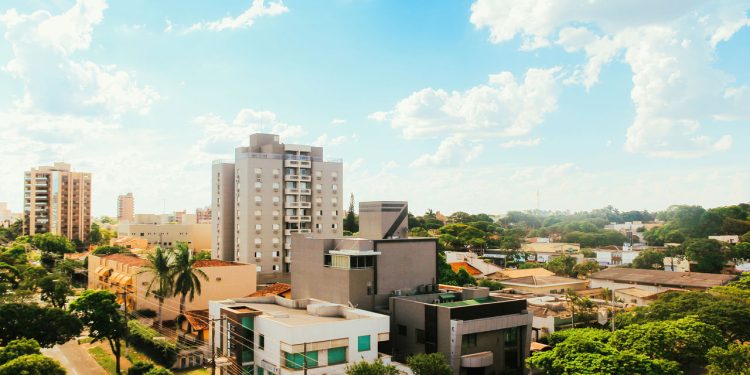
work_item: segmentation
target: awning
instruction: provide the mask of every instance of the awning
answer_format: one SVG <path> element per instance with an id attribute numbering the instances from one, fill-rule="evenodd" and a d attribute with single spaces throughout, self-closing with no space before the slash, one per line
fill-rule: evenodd
<path id="1" fill-rule="evenodd" d="M 95 273 L 100 276 L 108 276 L 111 274 L 112 270 L 113 269 L 105 266 L 100 266 L 96 268 Z"/>
<path id="2" fill-rule="evenodd" d="M 460 358 L 461 367 L 468 368 L 479 368 L 491 366 L 493 365 L 493 353 L 490 351 L 486 351 L 484 352 L 476 353 L 464 355 Z"/>

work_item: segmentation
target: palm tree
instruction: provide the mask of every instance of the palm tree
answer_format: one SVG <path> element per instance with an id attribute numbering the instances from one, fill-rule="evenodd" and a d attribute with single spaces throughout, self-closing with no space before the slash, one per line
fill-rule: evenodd
<path id="1" fill-rule="evenodd" d="M 180 303 L 179 308 L 180 316 L 184 318 L 185 308 L 185 301 L 188 296 L 191 302 L 193 301 L 196 293 L 200 296 L 201 290 L 201 284 L 200 280 L 209 281 L 207 276 L 202 270 L 193 267 L 196 261 L 185 243 L 177 243 L 176 248 L 176 256 L 172 273 L 174 290 L 173 291 L 174 296 L 180 295 Z"/>
<path id="2" fill-rule="evenodd" d="M 138 273 L 151 273 L 153 277 L 150 282 L 146 291 L 146 295 L 152 294 L 158 301 L 158 328 L 162 329 L 162 310 L 164 299 L 170 296 L 173 290 L 173 281 L 174 253 L 157 246 L 154 252 L 147 256 L 148 264 Z"/>

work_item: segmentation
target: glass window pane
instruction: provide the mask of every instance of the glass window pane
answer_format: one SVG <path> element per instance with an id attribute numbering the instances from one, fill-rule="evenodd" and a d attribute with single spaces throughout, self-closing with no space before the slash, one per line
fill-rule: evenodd
<path id="1" fill-rule="evenodd" d="M 358 351 L 360 352 L 365 351 L 369 351 L 370 349 L 370 335 L 365 335 L 363 336 L 359 336 L 358 339 Z"/>
<path id="2" fill-rule="evenodd" d="M 332 348 L 328 350 L 328 364 L 333 365 L 342 363 L 346 363 L 346 359 L 347 347 L 339 347 L 337 348 Z"/>

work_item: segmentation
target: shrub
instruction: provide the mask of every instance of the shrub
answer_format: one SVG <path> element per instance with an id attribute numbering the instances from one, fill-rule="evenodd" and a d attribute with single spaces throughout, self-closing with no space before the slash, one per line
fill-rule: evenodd
<path id="1" fill-rule="evenodd" d="M 156 338 L 162 336 L 159 332 L 134 320 L 128 321 L 128 329 L 130 334 L 128 339 L 131 344 L 136 347 L 158 363 L 163 366 L 170 366 L 176 361 L 176 344 L 167 340 Z"/>
<path id="2" fill-rule="evenodd" d="M 137 309 L 136 314 L 142 317 L 147 318 L 154 318 L 157 316 L 157 312 L 155 310 L 149 309 L 145 308 L 147 309 Z"/>
<path id="3" fill-rule="evenodd" d="M 127 375 L 144 375 L 146 374 L 155 367 L 154 363 L 146 361 L 137 361 L 127 370 Z"/>

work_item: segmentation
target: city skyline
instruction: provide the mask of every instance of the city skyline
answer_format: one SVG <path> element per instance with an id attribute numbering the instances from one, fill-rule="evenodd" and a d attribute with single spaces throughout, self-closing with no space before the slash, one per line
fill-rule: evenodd
<path id="1" fill-rule="evenodd" d="M 255 132 L 276 133 L 284 143 L 325 146 L 327 156 L 344 158 L 344 207 L 353 191 L 357 200 L 407 200 L 416 215 L 428 210 L 496 213 L 538 207 L 551 210 L 583 210 L 612 205 L 621 209 L 663 209 L 672 204 L 698 204 L 710 207 L 748 200 L 750 173 L 747 169 L 750 107 L 750 74 L 741 64 L 749 59 L 748 2 L 708 2 L 642 3 L 654 11 L 646 12 L 631 2 L 625 10 L 620 2 L 523 3 L 476 1 L 425 3 L 335 1 L 330 3 L 239 1 L 212 5 L 196 2 L 112 3 L 101 0 L 6 2 L 0 9 L 0 125 L 6 152 L 0 160 L 0 201 L 7 201 L 12 211 L 21 212 L 24 169 L 60 161 L 92 174 L 92 214 L 116 216 L 117 196 L 131 191 L 138 201 L 137 214 L 205 207 L 211 202 L 211 160 L 227 158 Z"/>

